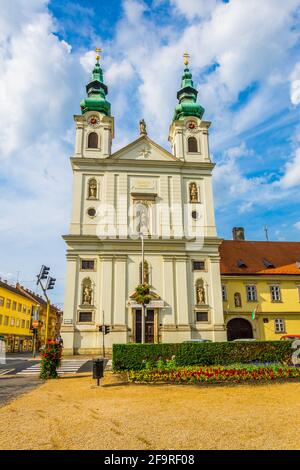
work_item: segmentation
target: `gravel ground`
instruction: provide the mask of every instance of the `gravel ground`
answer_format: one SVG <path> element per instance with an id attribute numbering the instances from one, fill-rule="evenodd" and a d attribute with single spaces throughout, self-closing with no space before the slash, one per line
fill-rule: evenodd
<path id="1" fill-rule="evenodd" d="M 144 449 L 300 449 L 299 429 L 300 421 L 300 383 L 289 382 L 264 385 L 211 386 L 141 385 L 117 385 L 106 387 L 95 387 L 95 381 L 88 377 L 64 378 L 48 382 L 1 408 L 0 449 Z M 107 372 L 106 377 L 112 374 Z"/>

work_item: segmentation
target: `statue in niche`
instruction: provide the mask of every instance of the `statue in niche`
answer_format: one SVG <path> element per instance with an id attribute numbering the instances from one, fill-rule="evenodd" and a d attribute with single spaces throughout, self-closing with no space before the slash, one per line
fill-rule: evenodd
<path id="1" fill-rule="evenodd" d="M 195 182 L 194 182 L 189 185 L 190 198 L 190 202 L 192 203 L 197 202 L 199 201 L 198 194 L 198 190 L 197 186 Z"/>
<path id="2" fill-rule="evenodd" d="M 202 284 L 198 284 L 196 287 L 196 301 L 198 305 L 201 304 L 205 304 L 205 293 L 204 288 Z"/>
<path id="3" fill-rule="evenodd" d="M 92 304 L 92 295 L 93 291 L 91 287 L 90 282 L 85 284 L 84 283 L 83 290 L 83 304 L 90 305 Z"/>
<path id="4" fill-rule="evenodd" d="M 89 181 L 88 192 L 88 196 L 90 199 L 94 199 L 97 198 L 97 183 L 95 179 L 93 179 Z"/>
<path id="5" fill-rule="evenodd" d="M 240 293 L 235 293 L 234 296 L 234 301 L 235 307 L 239 307 L 243 306 L 241 304 L 241 297 Z"/>
<path id="6" fill-rule="evenodd" d="M 140 135 L 147 135 L 146 124 L 144 119 L 142 119 L 141 121 L 140 119 L 139 125 L 140 131 Z"/>
<path id="7" fill-rule="evenodd" d="M 149 229 L 149 210 L 148 203 L 146 202 L 139 202 L 137 205 L 137 209 L 136 213 L 138 225 L 138 231 L 143 233 L 147 233 Z"/>

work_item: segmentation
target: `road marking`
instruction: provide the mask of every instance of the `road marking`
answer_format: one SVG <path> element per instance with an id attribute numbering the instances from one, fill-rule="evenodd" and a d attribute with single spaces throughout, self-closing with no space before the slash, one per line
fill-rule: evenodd
<path id="1" fill-rule="evenodd" d="M 78 360 L 74 361 L 70 360 L 63 360 L 59 369 L 58 370 L 58 374 L 72 373 L 76 373 L 81 367 L 81 366 L 87 362 L 89 361 L 85 360 Z M 38 375 L 40 372 L 40 363 L 31 366 L 18 372 L 17 375 Z"/>
<path id="2" fill-rule="evenodd" d="M 3 369 L 1 370 L 0 368 L 0 376 L 6 375 L 7 374 L 15 370 L 16 369 Z"/>

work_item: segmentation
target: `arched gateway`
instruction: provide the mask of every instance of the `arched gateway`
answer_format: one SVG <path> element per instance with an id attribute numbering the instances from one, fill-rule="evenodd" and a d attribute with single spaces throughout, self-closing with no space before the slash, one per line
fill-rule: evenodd
<path id="1" fill-rule="evenodd" d="M 245 338 L 253 338 L 253 331 L 251 323 L 247 320 L 242 318 L 235 318 L 230 320 L 227 324 L 227 337 L 228 341 L 231 341 L 236 339 Z"/>

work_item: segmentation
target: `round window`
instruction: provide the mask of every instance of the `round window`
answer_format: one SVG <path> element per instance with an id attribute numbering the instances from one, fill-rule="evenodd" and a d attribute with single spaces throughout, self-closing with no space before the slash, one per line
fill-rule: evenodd
<path id="1" fill-rule="evenodd" d="M 88 217 L 95 217 L 96 215 L 96 209 L 94 208 L 90 208 L 87 210 L 87 214 L 90 216 Z"/>
<path id="2" fill-rule="evenodd" d="M 199 216 L 198 217 L 198 212 L 196 211 L 192 211 L 192 213 L 191 214 L 193 219 L 196 220 L 197 220 Z"/>

